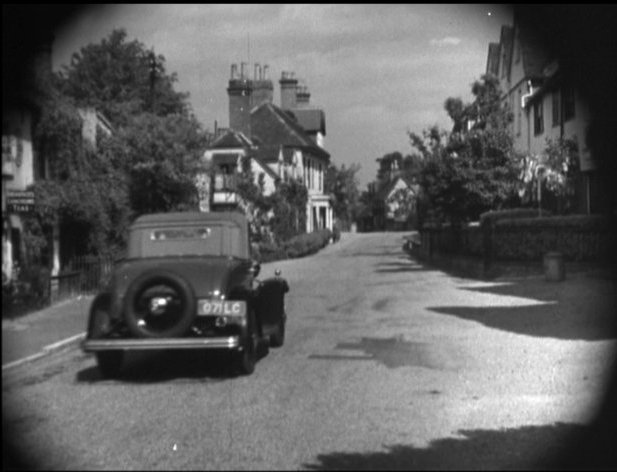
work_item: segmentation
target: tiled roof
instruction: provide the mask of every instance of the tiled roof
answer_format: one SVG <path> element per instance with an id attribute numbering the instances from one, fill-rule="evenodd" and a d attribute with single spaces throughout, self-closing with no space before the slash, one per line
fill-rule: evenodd
<path id="1" fill-rule="evenodd" d="M 210 147 L 211 148 L 227 148 L 248 147 L 253 146 L 251 142 L 243 133 L 232 130 L 228 130 L 214 141 Z"/>
<path id="2" fill-rule="evenodd" d="M 500 49 L 501 61 L 503 61 L 502 66 L 506 68 L 506 76 L 509 80 L 511 68 L 512 58 L 513 42 L 514 32 L 514 28 L 510 26 L 503 25 L 501 29 L 500 45 Z"/>
<path id="3" fill-rule="evenodd" d="M 319 109 L 293 109 L 291 111 L 296 118 L 301 127 L 309 133 L 313 133 L 320 132 L 325 135 L 326 134 L 325 119 L 325 113 Z"/>
<path id="4" fill-rule="evenodd" d="M 546 66 L 550 59 L 550 55 L 546 48 L 542 43 L 534 31 L 519 24 L 519 39 L 521 47 L 521 52 L 525 77 L 530 78 L 541 78 L 544 67 Z"/>
<path id="5" fill-rule="evenodd" d="M 253 155 L 257 157 L 260 160 L 265 163 L 274 163 L 278 162 L 279 156 L 281 149 L 281 145 L 261 145 L 254 151 Z M 285 162 L 289 164 L 292 160 L 294 150 L 290 148 L 282 147 L 284 163 Z"/>
<path id="6" fill-rule="evenodd" d="M 499 73 L 499 59 L 500 47 L 499 43 L 490 43 L 489 46 L 486 73 L 489 73 L 497 77 Z"/>
<path id="7" fill-rule="evenodd" d="M 293 117 L 293 115 L 287 113 L 274 105 L 270 103 L 266 103 L 252 110 L 251 115 L 251 131 L 253 136 L 260 146 L 271 145 L 300 148 L 310 153 L 328 160 L 330 156 L 326 151 L 319 147 Z"/>

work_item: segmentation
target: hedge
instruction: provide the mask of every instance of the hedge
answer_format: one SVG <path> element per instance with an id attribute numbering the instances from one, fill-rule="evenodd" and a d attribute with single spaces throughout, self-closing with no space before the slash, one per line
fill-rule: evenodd
<path id="1" fill-rule="evenodd" d="M 254 248 L 254 257 L 263 263 L 292 258 L 297 258 L 316 253 L 322 248 L 326 246 L 333 237 L 333 233 L 327 229 L 317 231 L 298 235 L 286 241 L 280 245 L 272 243 L 261 243 Z"/>
<path id="2" fill-rule="evenodd" d="M 525 210 L 512 212 L 496 212 L 485 218 L 483 226 L 469 226 L 456 231 L 451 228 L 426 228 L 421 232 L 422 241 L 421 254 L 427 257 L 434 255 L 455 255 L 479 257 L 486 261 L 541 261 L 544 254 L 551 251 L 560 251 L 568 261 L 614 261 L 616 256 L 615 239 L 616 218 L 599 215 L 576 215 L 541 217 L 525 217 Z M 486 221 L 493 221 L 494 225 L 487 225 Z"/>
<path id="3" fill-rule="evenodd" d="M 483 226 L 490 222 L 495 223 L 498 221 L 505 219 L 509 220 L 523 218 L 536 218 L 540 217 L 540 213 L 543 216 L 552 216 L 551 212 L 547 210 L 542 210 L 541 212 L 537 209 L 529 208 L 514 208 L 512 209 L 488 211 L 480 215 L 480 225 Z"/>

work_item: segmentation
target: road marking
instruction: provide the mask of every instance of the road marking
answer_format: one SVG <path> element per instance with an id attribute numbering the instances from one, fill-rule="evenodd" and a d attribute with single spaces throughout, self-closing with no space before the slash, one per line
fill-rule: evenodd
<path id="1" fill-rule="evenodd" d="M 51 354 L 64 348 L 77 343 L 85 338 L 86 333 L 84 332 L 79 334 L 46 346 L 39 352 L 21 359 L 16 360 L 3 365 L 2 366 L 2 371 L 30 362 Z"/>

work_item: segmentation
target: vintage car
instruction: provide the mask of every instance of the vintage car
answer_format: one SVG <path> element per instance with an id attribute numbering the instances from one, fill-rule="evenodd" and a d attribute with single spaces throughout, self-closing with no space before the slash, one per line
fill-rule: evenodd
<path id="1" fill-rule="evenodd" d="M 116 376 L 121 369 L 125 352 L 133 350 L 202 349 L 229 350 L 231 358 L 231 364 L 237 373 L 247 375 L 254 372 L 259 345 L 278 347 L 284 344 L 286 320 L 284 297 L 290 288 L 278 270 L 272 278 L 260 281 L 256 279 L 261 265 L 251 258 L 248 222 L 243 214 L 232 212 L 199 213 L 195 211 L 145 215 L 138 218 L 130 228 L 126 258 L 117 262 L 107 287 L 93 299 L 90 310 L 86 336 L 81 349 L 95 354 L 100 372 L 106 377 Z"/>

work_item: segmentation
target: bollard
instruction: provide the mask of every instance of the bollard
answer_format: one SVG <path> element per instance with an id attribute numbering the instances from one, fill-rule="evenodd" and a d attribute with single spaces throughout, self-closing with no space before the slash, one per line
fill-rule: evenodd
<path id="1" fill-rule="evenodd" d="M 545 254 L 544 259 L 544 267 L 546 279 L 548 281 L 563 281 L 565 278 L 565 267 L 564 263 L 563 254 L 559 252 L 550 252 Z"/>

